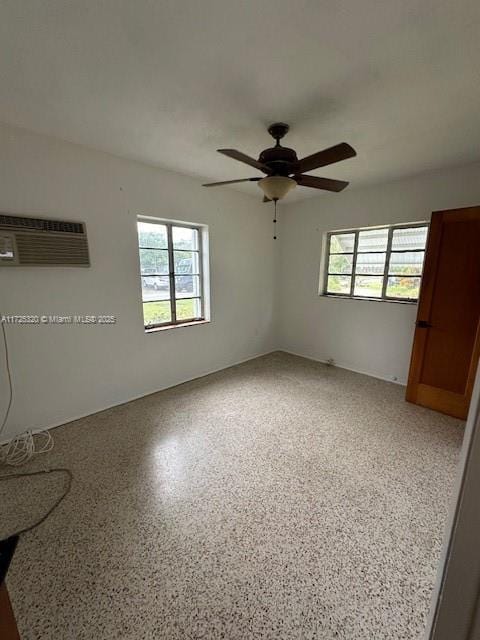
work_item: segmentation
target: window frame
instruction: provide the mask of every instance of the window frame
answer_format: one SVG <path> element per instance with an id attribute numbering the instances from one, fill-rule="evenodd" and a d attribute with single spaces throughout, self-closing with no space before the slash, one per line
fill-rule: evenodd
<path id="1" fill-rule="evenodd" d="M 420 297 L 414 298 L 387 296 L 387 291 L 390 263 L 392 253 L 422 253 L 426 254 L 430 224 L 427 220 L 419 222 L 372 226 L 350 229 L 343 229 L 330 231 L 325 234 L 325 254 L 322 263 L 322 272 L 320 296 L 333 297 L 343 299 L 376 301 L 383 302 L 393 302 L 407 304 L 417 304 Z M 382 278 L 382 291 L 380 296 L 362 296 L 354 294 L 355 276 L 360 274 L 355 273 L 358 254 L 385 254 L 385 263 L 383 273 L 377 275 Z M 392 250 L 393 231 L 400 229 L 420 228 L 427 227 L 427 233 L 424 249 L 412 249 Z M 374 230 L 388 229 L 387 245 L 385 251 L 364 251 L 358 252 L 359 232 Z M 350 274 L 339 274 L 329 273 L 329 261 L 331 255 L 352 255 L 352 270 Z M 354 234 L 354 244 L 352 252 L 330 254 L 331 237 L 340 234 Z M 351 277 L 350 293 L 336 293 L 327 291 L 329 275 L 346 276 Z M 423 276 L 424 264 L 423 261 L 421 274 L 417 275 L 406 276 L 420 279 L 420 288 Z"/>
<path id="2" fill-rule="evenodd" d="M 204 250 L 205 244 L 204 240 L 205 226 L 199 224 L 139 215 L 136 219 L 137 227 L 137 247 L 139 256 L 141 303 L 144 328 L 146 333 L 158 330 L 184 326 L 190 326 L 207 322 L 205 293 L 206 289 L 204 281 L 205 273 L 204 263 L 205 255 Z M 140 253 L 142 249 L 168 251 L 168 274 L 142 274 Z M 156 224 L 166 227 L 167 233 L 167 248 L 141 246 L 138 226 L 140 222 L 151 224 Z M 150 276 L 169 277 L 169 299 L 143 300 L 142 278 Z M 171 319 L 165 322 L 146 325 L 143 310 L 145 304 L 150 302 L 170 302 L 170 309 Z M 198 273 L 186 274 L 175 273 L 175 262 L 174 251 L 182 251 L 198 254 Z M 178 227 L 191 229 L 197 231 L 197 249 L 174 249 L 172 229 Z M 175 278 L 184 275 L 199 278 L 199 290 L 198 295 L 180 298 L 176 297 Z M 176 304 L 180 300 L 199 300 L 200 306 L 200 316 L 196 317 L 177 319 Z"/>

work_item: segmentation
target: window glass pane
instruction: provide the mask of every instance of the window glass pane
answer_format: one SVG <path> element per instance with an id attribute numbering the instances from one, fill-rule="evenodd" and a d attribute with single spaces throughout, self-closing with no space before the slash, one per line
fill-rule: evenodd
<path id="1" fill-rule="evenodd" d="M 421 275 L 422 271 L 424 256 L 423 250 L 418 252 L 409 252 L 391 253 L 389 268 L 389 274 L 402 275 Z"/>
<path id="2" fill-rule="evenodd" d="M 174 270 L 176 274 L 180 274 L 199 273 L 198 253 L 186 251 L 174 251 Z"/>
<path id="3" fill-rule="evenodd" d="M 175 280 L 176 298 L 189 298 L 201 295 L 200 294 L 200 289 L 199 276 L 185 275 L 183 276 L 176 276 Z"/>
<path id="4" fill-rule="evenodd" d="M 142 297 L 143 301 L 156 300 L 164 300 L 170 298 L 169 276 L 146 276 L 141 278 L 142 282 Z"/>
<path id="5" fill-rule="evenodd" d="M 140 249 L 140 255 L 141 275 L 148 275 L 159 274 L 163 275 L 169 273 L 168 256 L 168 250 L 152 249 Z"/>
<path id="6" fill-rule="evenodd" d="M 330 256 L 328 269 L 329 273 L 346 274 L 351 274 L 352 270 L 353 255 L 346 255 L 339 254 L 335 255 Z"/>
<path id="7" fill-rule="evenodd" d="M 144 322 L 145 326 L 149 326 L 162 323 L 171 322 L 171 314 L 170 301 L 163 301 L 159 302 L 148 302 L 143 304 Z"/>
<path id="8" fill-rule="evenodd" d="M 386 295 L 389 297 L 412 299 L 418 299 L 420 284 L 420 277 L 388 277 Z"/>
<path id="9" fill-rule="evenodd" d="M 141 220 L 137 220 L 144 324 L 147 329 L 159 325 L 169 326 L 175 318 L 178 322 L 199 320 L 203 319 L 203 300 L 202 295 L 203 284 L 201 280 L 201 240 L 200 231 L 196 228 L 169 223 L 159 223 Z"/>
<path id="10" fill-rule="evenodd" d="M 381 276 L 356 276 L 354 286 L 354 295 L 358 296 L 371 297 L 381 297 L 382 293 L 383 277 Z"/>
<path id="11" fill-rule="evenodd" d="M 428 227 L 424 227 L 415 227 L 396 229 L 393 231 L 392 242 L 392 250 L 425 249 Z"/>
<path id="12" fill-rule="evenodd" d="M 139 246 L 149 248 L 155 247 L 160 248 L 168 248 L 167 237 L 167 228 L 165 225 L 152 223 L 138 222 L 138 226 Z"/>
<path id="13" fill-rule="evenodd" d="M 330 253 L 339 253 L 346 252 L 344 253 L 353 252 L 354 248 L 355 236 L 352 232 L 347 234 L 335 234 L 330 236 Z"/>
<path id="14" fill-rule="evenodd" d="M 350 295 L 351 280 L 351 276 L 328 276 L 327 287 L 327 293 L 345 294 Z"/>
<path id="15" fill-rule="evenodd" d="M 173 245 L 174 249 L 198 250 L 198 231 L 195 229 L 184 227 L 172 227 L 172 233 Z"/>
<path id="16" fill-rule="evenodd" d="M 180 299 L 176 301 L 176 310 L 177 320 L 187 320 L 201 317 L 201 305 L 199 299 Z"/>
<path id="17" fill-rule="evenodd" d="M 350 295 L 350 285 L 354 277 L 352 296 L 382 299 L 383 288 L 385 287 L 384 297 L 411 300 L 418 299 L 424 260 L 425 249 L 428 233 L 428 223 L 421 226 L 374 228 L 355 231 L 335 232 L 330 235 L 330 251 L 328 256 L 326 293 Z M 391 251 L 389 244 L 389 238 L 391 238 Z M 355 264 L 355 269 L 352 275 L 353 264 Z M 358 246 L 354 246 L 356 237 Z"/>
<path id="18" fill-rule="evenodd" d="M 388 229 L 373 229 L 359 232 L 358 251 L 361 252 L 386 251 L 388 239 Z"/>
<path id="19" fill-rule="evenodd" d="M 385 262 L 386 253 L 366 253 L 357 255 L 356 267 L 355 274 L 365 274 L 367 275 L 384 274 Z"/>

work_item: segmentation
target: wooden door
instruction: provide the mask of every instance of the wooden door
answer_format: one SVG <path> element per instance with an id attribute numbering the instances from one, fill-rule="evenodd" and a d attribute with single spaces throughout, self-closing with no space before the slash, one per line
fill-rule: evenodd
<path id="1" fill-rule="evenodd" d="M 426 254 L 406 396 L 407 400 L 462 419 L 467 416 L 480 349 L 480 206 L 454 210 L 435 212 L 432 216 Z"/>
<path id="2" fill-rule="evenodd" d="M 15 619 L 5 582 L 0 583 L 0 637 L 3 640 L 20 640 L 20 635 L 19 635 Z"/>

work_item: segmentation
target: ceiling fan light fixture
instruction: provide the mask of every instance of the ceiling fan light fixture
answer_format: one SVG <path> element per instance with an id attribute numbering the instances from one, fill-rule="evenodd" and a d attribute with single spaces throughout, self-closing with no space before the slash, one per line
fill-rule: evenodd
<path id="1" fill-rule="evenodd" d="M 258 181 L 259 186 L 269 200 L 282 200 L 291 190 L 297 186 L 297 182 L 292 178 L 284 176 L 268 176 Z"/>

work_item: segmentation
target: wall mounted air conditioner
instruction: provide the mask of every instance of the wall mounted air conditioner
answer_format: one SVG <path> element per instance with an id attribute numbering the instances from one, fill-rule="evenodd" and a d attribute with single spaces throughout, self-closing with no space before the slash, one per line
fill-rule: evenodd
<path id="1" fill-rule="evenodd" d="M 0 266 L 90 266 L 86 228 L 84 223 L 51 219 L 36 218 L 6 214 L 0 214 Z"/>

